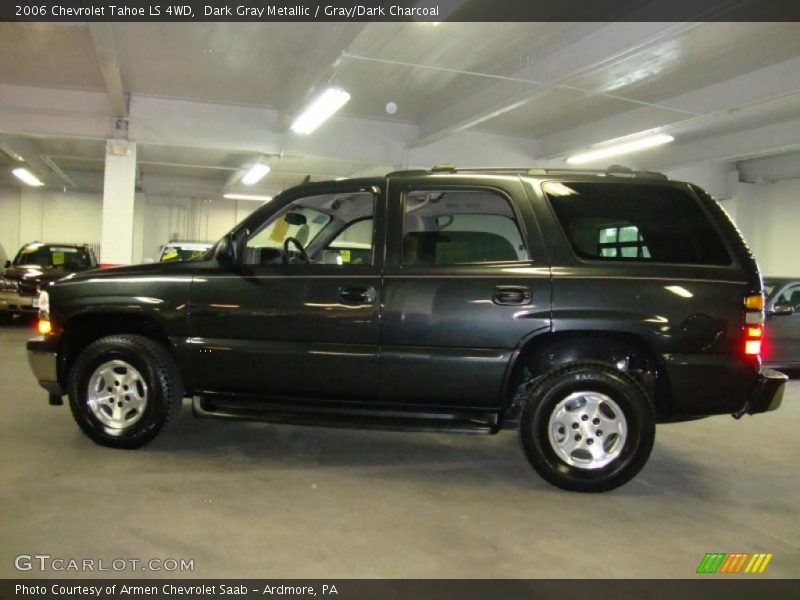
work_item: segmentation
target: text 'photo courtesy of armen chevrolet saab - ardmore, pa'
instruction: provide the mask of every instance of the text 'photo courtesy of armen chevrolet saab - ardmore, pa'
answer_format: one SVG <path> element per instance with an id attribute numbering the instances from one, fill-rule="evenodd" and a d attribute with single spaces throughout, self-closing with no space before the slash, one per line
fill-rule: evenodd
<path id="1" fill-rule="evenodd" d="M 520 3 L 473 0 L 354 2 L 40 0 L 0 5 L 0 598 L 158 597 L 523 598 L 572 594 L 606 597 L 800 597 L 800 472 L 794 469 L 800 393 L 800 5 L 772 0 L 610 0 Z"/>

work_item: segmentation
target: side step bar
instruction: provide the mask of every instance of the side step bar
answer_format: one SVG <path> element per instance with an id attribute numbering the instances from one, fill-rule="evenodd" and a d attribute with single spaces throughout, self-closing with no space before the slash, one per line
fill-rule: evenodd
<path id="1" fill-rule="evenodd" d="M 374 408 L 364 408 L 364 405 L 345 402 L 313 402 L 294 400 L 232 396 L 208 393 L 193 398 L 193 413 L 199 417 L 303 425 L 405 431 L 422 431 L 485 434 L 495 433 L 500 429 L 498 412 L 489 409 L 457 410 L 438 407 L 434 410 L 429 408 L 378 405 Z"/>

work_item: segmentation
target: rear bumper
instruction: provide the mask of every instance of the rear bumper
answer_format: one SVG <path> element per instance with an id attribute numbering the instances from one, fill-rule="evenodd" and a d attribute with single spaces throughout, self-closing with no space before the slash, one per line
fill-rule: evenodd
<path id="1" fill-rule="evenodd" d="M 668 378 L 671 406 L 670 419 L 675 420 L 713 415 L 732 414 L 738 416 L 746 414 L 756 414 L 778 409 L 788 377 L 784 374 L 759 364 L 757 360 L 747 360 L 737 356 L 693 354 L 689 355 L 664 355 Z"/>
<path id="2" fill-rule="evenodd" d="M 64 393 L 58 381 L 58 360 L 57 356 L 58 336 L 50 335 L 29 339 L 26 345 L 29 365 L 40 385 L 51 395 L 60 396 Z"/>
<path id="3" fill-rule="evenodd" d="M 777 410 L 781 405 L 785 388 L 788 378 L 785 374 L 770 368 L 762 367 L 752 391 L 747 404 L 741 414 L 757 414 Z"/>
<path id="4" fill-rule="evenodd" d="M 29 312 L 32 314 L 38 313 L 38 309 L 33 306 L 35 296 L 22 296 L 15 292 L 7 291 L 2 291 L 0 294 L 0 312 Z"/>

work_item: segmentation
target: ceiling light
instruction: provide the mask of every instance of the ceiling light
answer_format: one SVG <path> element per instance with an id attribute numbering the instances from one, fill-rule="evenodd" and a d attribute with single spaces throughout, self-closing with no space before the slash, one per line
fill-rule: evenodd
<path id="1" fill-rule="evenodd" d="M 598 148 L 574 155 L 567 158 L 566 162 L 572 164 L 579 164 L 596 161 L 600 159 L 616 156 L 658 146 L 672 142 L 674 139 L 671 135 L 665 134 L 654 134 L 628 141 L 614 144 Z"/>
<path id="2" fill-rule="evenodd" d="M 25 183 L 31 186 L 39 187 L 44 185 L 42 181 L 28 169 L 21 167 L 12 170 L 13 175 Z"/>
<path id="3" fill-rule="evenodd" d="M 225 193 L 223 196 L 224 198 L 234 200 L 242 200 L 255 201 L 268 202 L 273 198 L 271 196 L 261 195 L 248 194 L 232 193 Z"/>
<path id="4" fill-rule="evenodd" d="M 262 161 L 259 161 L 249 168 L 246 173 L 242 176 L 241 183 L 245 185 L 252 185 L 260 181 L 271 170 L 269 165 Z"/>
<path id="5" fill-rule="evenodd" d="M 318 127 L 340 109 L 349 101 L 351 97 L 349 93 L 343 89 L 338 87 L 329 87 L 315 100 L 296 118 L 291 127 L 293 132 L 307 135 L 314 131 Z"/>

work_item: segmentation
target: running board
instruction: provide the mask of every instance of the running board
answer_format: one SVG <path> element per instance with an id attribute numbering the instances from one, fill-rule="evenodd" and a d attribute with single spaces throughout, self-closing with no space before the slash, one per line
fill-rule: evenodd
<path id="1" fill-rule="evenodd" d="M 450 409 L 422 410 L 418 407 L 403 407 L 385 405 L 374 408 L 364 408 L 364 405 L 345 402 L 310 402 L 306 401 L 234 396 L 207 393 L 193 398 L 193 412 L 197 417 L 302 425 L 404 431 L 420 431 L 486 434 L 496 433 L 499 428 L 498 412 L 485 409 Z"/>

